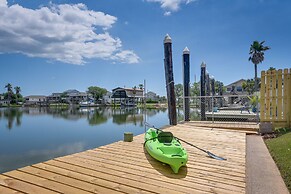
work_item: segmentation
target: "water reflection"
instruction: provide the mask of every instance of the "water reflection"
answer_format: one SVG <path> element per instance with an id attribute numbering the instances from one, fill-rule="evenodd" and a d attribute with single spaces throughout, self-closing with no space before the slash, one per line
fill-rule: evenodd
<path id="1" fill-rule="evenodd" d="M 21 125 L 21 120 L 23 113 L 22 111 L 18 111 L 20 110 L 16 108 L 12 108 L 8 109 L 4 109 L 0 110 L 0 119 L 4 119 L 8 121 L 7 122 L 6 129 L 7 127 L 10 131 L 12 129 L 14 125 L 19 126 Z"/>
<path id="2" fill-rule="evenodd" d="M 105 123 L 112 118 L 112 122 L 118 125 L 129 123 L 140 126 L 143 126 L 144 120 L 144 116 L 152 117 L 161 112 L 166 113 L 167 109 L 150 109 L 126 108 L 110 108 L 106 107 L 100 108 L 101 107 L 89 108 L 58 108 L 36 107 L 37 108 L 31 107 L 29 108 L 6 108 L 0 109 L 0 120 L 5 120 L 7 123 L 6 128 L 10 130 L 15 126 L 20 126 L 22 122 L 23 115 L 34 116 L 40 116 L 49 115 L 54 118 L 58 119 L 58 118 L 67 120 L 76 121 L 80 119 L 86 119 L 89 125 L 93 126 L 98 125 Z"/>

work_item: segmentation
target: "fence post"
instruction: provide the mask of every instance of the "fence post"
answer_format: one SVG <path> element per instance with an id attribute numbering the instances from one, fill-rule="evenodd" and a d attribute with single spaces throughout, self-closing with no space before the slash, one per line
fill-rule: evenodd
<path id="1" fill-rule="evenodd" d="M 276 113 L 276 96 L 277 98 L 276 90 L 277 86 L 276 88 L 276 70 L 272 70 L 271 72 L 272 86 L 272 97 L 271 104 L 272 104 L 271 108 L 271 112 L 272 120 L 273 122 L 277 120 Z"/>
<path id="2" fill-rule="evenodd" d="M 282 113 L 283 109 L 283 106 L 282 101 L 283 103 L 282 97 L 283 99 L 282 92 L 282 71 L 281 69 L 277 71 L 278 75 L 278 81 L 277 96 L 278 100 L 277 98 L 277 118 L 280 123 L 283 119 Z"/>
<path id="3" fill-rule="evenodd" d="M 271 86 L 270 81 L 271 73 L 269 69 L 267 72 L 266 78 L 267 76 L 266 83 L 266 121 L 268 121 L 269 123 L 270 119 L 270 90 Z"/>
<path id="4" fill-rule="evenodd" d="M 288 127 L 291 127 L 291 67 L 289 70 L 289 74 L 288 72 L 288 68 L 287 71 L 287 80 L 286 84 L 287 83 L 286 85 L 287 89 L 287 115 L 286 113 L 287 119 L 287 123 Z"/>
<path id="5" fill-rule="evenodd" d="M 266 77 L 265 75 L 265 71 L 261 71 L 261 81 L 260 96 L 260 121 L 264 122 L 265 121 L 266 109 L 265 99 L 266 91 L 266 86 L 265 81 Z"/>

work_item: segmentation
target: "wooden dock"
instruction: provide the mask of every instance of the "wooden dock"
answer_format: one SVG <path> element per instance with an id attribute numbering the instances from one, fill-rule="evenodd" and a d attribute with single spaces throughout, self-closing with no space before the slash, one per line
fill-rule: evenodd
<path id="1" fill-rule="evenodd" d="M 257 116 L 258 117 L 256 113 L 251 112 L 249 113 L 246 111 L 244 110 L 241 114 L 241 111 L 239 110 L 221 110 L 217 112 L 206 112 L 206 118 L 209 119 L 213 118 L 216 119 L 226 119 L 224 120 L 230 119 L 234 121 L 235 120 L 256 120 Z"/>
<path id="2" fill-rule="evenodd" d="M 222 157 L 227 158 L 227 161 L 219 161 L 211 158 L 206 154 L 186 144 L 182 144 L 188 151 L 189 159 L 186 167 L 182 167 L 178 174 L 174 174 L 169 166 L 161 163 L 155 160 L 149 156 L 143 146 L 143 141 L 144 135 L 135 136 L 133 142 L 118 142 L 83 152 L 58 158 L 5 173 L 0 174 L 0 193 L 10 194 L 11 193 L 39 193 L 43 194 L 48 193 L 116 193 L 192 193 L 245 193 L 246 189 L 246 133 L 222 129 L 199 127 L 190 122 L 167 128 L 163 130 L 172 131 L 174 135 Z"/>

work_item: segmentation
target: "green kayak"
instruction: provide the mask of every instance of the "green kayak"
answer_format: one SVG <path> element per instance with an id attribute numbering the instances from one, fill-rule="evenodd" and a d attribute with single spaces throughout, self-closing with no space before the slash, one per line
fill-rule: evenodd
<path id="1" fill-rule="evenodd" d="M 182 146 L 180 142 L 175 138 L 171 132 L 166 132 L 152 128 L 149 128 L 146 133 L 145 136 L 145 147 L 148 153 L 154 158 L 159 161 L 167 164 L 171 167 L 174 172 L 174 173 L 178 173 L 179 170 L 181 166 L 186 166 L 186 164 L 188 159 L 188 155 L 186 151 Z"/>

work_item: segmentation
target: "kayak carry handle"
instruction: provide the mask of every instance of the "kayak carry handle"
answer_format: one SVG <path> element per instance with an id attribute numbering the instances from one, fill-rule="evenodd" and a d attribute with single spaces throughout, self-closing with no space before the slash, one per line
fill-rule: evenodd
<path id="1" fill-rule="evenodd" d="M 182 157 L 182 156 L 178 154 L 174 154 L 170 156 L 174 157 L 172 156 L 177 156 Z"/>

